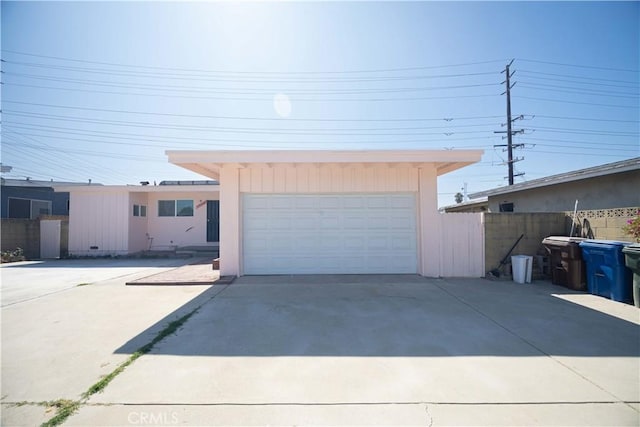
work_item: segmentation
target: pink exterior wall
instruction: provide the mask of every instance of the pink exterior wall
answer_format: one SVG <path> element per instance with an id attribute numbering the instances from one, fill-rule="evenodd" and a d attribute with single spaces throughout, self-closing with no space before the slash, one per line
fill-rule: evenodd
<path id="1" fill-rule="evenodd" d="M 178 246 L 203 246 L 212 244 L 206 242 L 206 200 L 218 200 L 219 194 L 217 185 L 205 191 L 193 191 L 193 185 L 181 190 L 159 186 L 146 188 L 122 186 L 97 186 L 94 188 L 64 189 L 70 191 L 69 254 L 79 256 L 123 255 L 148 250 L 152 242 L 151 250 L 164 250 Z M 194 217 L 158 217 L 158 200 L 186 200 L 194 200 Z M 147 205 L 147 217 L 133 216 L 133 205 Z"/>
<path id="2" fill-rule="evenodd" d="M 166 250 L 183 246 L 201 246 L 212 245 L 206 241 L 206 232 L 207 200 L 219 200 L 218 186 L 215 191 L 201 192 L 156 192 L 148 194 L 147 232 L 152 239 L 151 250 Z M 158 217 L 158 200 L 194 200 L 194 216 L 176 217 Z"/>
<path id="3" fill-rule="evenodd" d="M 129 220 L 128 235 L 129 241 L 128 246 L 128 250 L 130 253 L 143 251 L 148 249 L 147 226 L 149 212 L 148 209 L 148 197 L 147 193 L 129 193 L 129 205 L 128 214 Z M 147 206 L 147 216 L 133 216 L 133 208 L 134 204 Z"/>
<path id="4" fill-rule="evenodd" d="M 267 165 L 244 168 L 239 170 L 239 191 L 243 193 L 296 193 L 369 192 L 418 192 L 418 169 L 403 165 L 392 166 L 380 165 L 371 165 L 367 166 L 348 164 L 342 165 L 328 164 L 326 165 L 306 165 L 267 167 Z"/>

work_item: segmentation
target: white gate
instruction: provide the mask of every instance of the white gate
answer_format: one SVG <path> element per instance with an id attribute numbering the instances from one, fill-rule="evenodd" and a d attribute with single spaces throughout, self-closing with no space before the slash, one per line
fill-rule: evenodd
<path id="1" fill-rule="evenodd" d="M 440 215 L 441 244 L 440 261 L 440 269 L 442 277 L 484 277 L 485 270 L 484 213 L 447 213 Z"/>
<path id="2" fill-rule="evenodd" d="M 40 258 L 45 259 L 60 258 L 61 230 L 61 220 L 40 220 Z"/>

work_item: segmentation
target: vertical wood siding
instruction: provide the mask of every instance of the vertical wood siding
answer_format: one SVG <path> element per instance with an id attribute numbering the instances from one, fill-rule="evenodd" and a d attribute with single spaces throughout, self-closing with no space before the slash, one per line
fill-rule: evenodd
<path id="1" fill-rule="evenodd" d="M 247 193 L 332 193 L 341 192 L 346 193 L 369 192 L 418 192 L 418 169 L 409 167 L 361 166 L 290 166 L 277 165 L 273 167 L 251 167 L 240 169 L 240 192 Z"/>
<path id="2" fill-rule="evenodd" d="M 88 255 L 124 254 L 128 252 L 128 210 L 129 198 L 127 192 L 119 193 L 71 193 L 70 200 L 69 247 L 70 254 L 79 256 Z M 98 247 L 92 250 L 91 247 Z"/>
<path id="3" fill-rule="evenodd" d="M 484 260 L 484 213 L 449 213 L 439 215 L 441 247 L 440 256 L 440 274 L 444 277 L 483 277 L 485 273 Z"/>

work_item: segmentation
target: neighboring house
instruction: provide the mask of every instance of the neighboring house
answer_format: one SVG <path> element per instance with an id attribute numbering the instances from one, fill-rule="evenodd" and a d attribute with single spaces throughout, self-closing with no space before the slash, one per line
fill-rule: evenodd
<path id="1" fill-rule="evenodd" d="M 225 275 L 263 274 L 404 273 L 438 277 L 447 274 L 442 266 L 443 240 L 441 229 L 442 220 L 437 205 L 437 177 L 481 160 L 482 150 L 367 150 L 357 151 L 335 150 L 283 150 L 276 151 L 167 151 L 170 162 L 220 182 L 220 274 Z M 72 192 L 72 223 L 75 200 Z M 148 205 L 153 207 L 150 192 Z M 207 196 L 190 197 L 206 200 Z M 175 199 L 185 196 L 175 193 Z M 133 202 L 129 195 L 129 209 Z M 155 202 L 159 194 L 153 194 Z"/>
<path id="2" fill-rule="evenodd" d="M 440 211 L 446 213 L 479 213 L 488 211 L 488 197 L 482 197 L 475 200 L 470 200 L 440 208 Z"/>
<path id="3" fill-rule="evenodd" d="M 126 255 L 151 250 L 174 250 L 179 248 L 192 246 L 216 248 L 219 237 L 219 187 L 216 181 L 162 181 L 160 185 L 106 186 L 85 186 L 81 187 L 55 186 L 57 191 L 70 193 L 69 229 L 69 239 L 68 250 L 71 256 Z"/>
<path id="4" fill-rule="evenodd" d="M 69 192 L 54 192 L 54 186 L 87 186 L 87 183 L 58 182 L 52 181 L 37 181 L 29 179 L 23 180 L 1 178 L 1 218 L 35 219 L 42 215 L 68 215 L 69 211 Z"/>
<path id="5" fill-rule="evenodd" d="M 550 176 L 512 185 L 470 194 L 471 199 L 488 197 L 488 208 L 490 212 L 556 212 L 573 211 L 578 199 L 578 210 L 592 210 L 634 207 L 640 206 L 640 157 L 627 160 Z"/>

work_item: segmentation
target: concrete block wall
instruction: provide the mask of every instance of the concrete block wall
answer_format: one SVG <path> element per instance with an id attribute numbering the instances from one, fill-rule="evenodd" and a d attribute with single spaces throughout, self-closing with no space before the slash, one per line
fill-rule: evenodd
<path id="1" fill-rule="evenodd" d="M 65 258 L 68 254 L 69 230 L 69 223 L 68 216 L 60 215 L 47 215 L 37 219 L 25 219 L 3 218 L 1 222 L 0 233 L 0 251 L 12 251 L 19 247 L 23 249 L 24 254 L 27 259 L 36 259 L 40 258 L 40 220 L 61 220 L 61 237 L 60 235 L 61 256 Z"/>
<path id="2" fill-rule="evenodd" d="M 592 210 L 586 210 L 578 211 L 576 217 L 574 235 L 602 240 L 634 241 L 632 237 L 623 233 L 622 228 L 626 225 L 628 220 L 635 218 L 640 210 L 640 206 L 623 208 Z M 567 218 L 565 232 L 569 235 L 573 221 L 573 212 L 565 212 Z"/>
<path id="3" fill-rule="evenodd" d="M 525 234 L 515 248 L 511 255 L 530 255 L 543 254 L 542 240 L 549 235 L 565 235 L 565 227 L 566 217 L 564 213 L 485 213 L 485 267 L 488 272 L 497 267 L 521 234 Z M 501 274 L 511 274 L 508 265 L 501 270 Z"/>
<path id="4" fill-rule="evenodd" d="M 36 259 L 40 257 L 40 220 L 4 218 L 1 220 L 0 233 L 0 246 L 2 251 L 12 251 L 19 247 L 22 248 L 27 259 Z"/>

